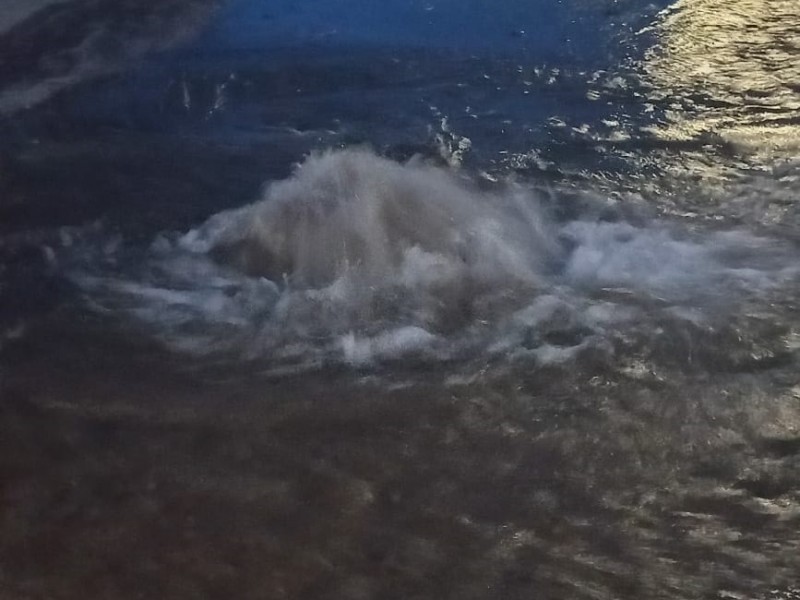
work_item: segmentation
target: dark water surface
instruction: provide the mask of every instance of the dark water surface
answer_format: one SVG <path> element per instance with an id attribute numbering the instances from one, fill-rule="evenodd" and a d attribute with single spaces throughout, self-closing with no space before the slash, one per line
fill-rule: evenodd
<path id="1" fill-rule="evenodd" d="M 159 598 L 504 599 L 795 598 L 800 594 L 800 317 L 798 303 L 800 155 L 800 8 L 794 0 L 561 1 L 337 0 L 204 2 L 76 0 L 44 6 L 6 30 L 0 4 L 0 597 L 12 599 Z"/>

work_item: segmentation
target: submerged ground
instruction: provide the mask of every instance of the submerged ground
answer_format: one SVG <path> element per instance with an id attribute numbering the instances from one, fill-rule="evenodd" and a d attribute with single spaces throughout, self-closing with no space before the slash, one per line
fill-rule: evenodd
<path id="1" fill-rule="evenodd" d="M 234 1 L 227 3 L 75 0 L 0 7 L 0 597 L 13 599 L 156 598 L 482 598 L 793 598 L 800 593 L 800 385 L 798 374 L 798 193 L 800 189 L 800 11 L 792 0 L 565 1 L 507 2 Z"/>

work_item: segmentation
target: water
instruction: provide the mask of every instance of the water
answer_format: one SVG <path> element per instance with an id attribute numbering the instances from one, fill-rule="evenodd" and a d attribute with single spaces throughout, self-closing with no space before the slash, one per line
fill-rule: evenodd
<path id="1" fill-rule="evenodd" d="M 0 432 L 3 501 L 0 587 L 9 597 L 108 598 L 792 598 L 800 584 L 800 382 L 797 378 L 797 195 L 800 179 L 796 123 L 800 13 L 791 1 L 537 2 L 496 6 L 481 1 L 276 3 L 236 0 L 215 9 L 205 2 L 171 2 L 160 7 L 72 3 L 47 7 L 0 37 L 6 57 L 0 94 Z M 76 18 L 88 25 L 65 39 L 36 42 Z"/>

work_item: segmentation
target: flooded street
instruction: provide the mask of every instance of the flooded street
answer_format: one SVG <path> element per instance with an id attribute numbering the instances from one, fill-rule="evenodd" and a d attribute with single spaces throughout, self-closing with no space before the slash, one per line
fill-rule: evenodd
<path id="1" fill-rule="evenodd" d="M 778 600 L 800 597 L 800 247 L 800 129 L 800 7 L 792 0 L 550 1 L 493 4 L 485 0 L 231 2 L 77 0 L 0 8 L 0 598 L 19 599 L 710 599 Z"/>

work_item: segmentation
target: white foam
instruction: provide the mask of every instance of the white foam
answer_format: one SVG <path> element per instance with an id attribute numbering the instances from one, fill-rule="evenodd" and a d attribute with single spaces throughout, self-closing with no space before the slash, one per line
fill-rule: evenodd
<path id="1" fill-rule="evenodd" d="M 604 223 L 585 221 L 574 221 L 564 226 L 562 231 L 575 245 L 566 265 L 565 276 L 576 285 L 592 287 L 618 286 L 643 292 L 673 301 L 678 301 L 728 293 L 732 286 L 747 287 L 752 290 L 767 288 L 784 278 L 792 276 L 795 270 L 783 251 L 772 247 L 770 241 L 741 232 L 710 233 L 700 238 L 677 234 L 658 222 L 639 227 L 626 223 Z"/>
<path id="2" fill-rule="evenodd" d="M 408 326 L 388 331 L 372 337 L 359 337 L 352 333 L 342 337 L 341 342 L 345 360 L 349 364 L 358 366 L 367 365 L 379 360 L 402 358 L 429 348 L 438 338 L 420 327 Z"/>
<path id="3" fill-rule="evenodd" d="M 456 178 L 452 173 L 415 161 L 402 165 L 363 150 L 346 150 L 315 155 L 302 164 L 292 178 L 269 185 L 261 202 L 217 215 L 182 238 L 181 246 L 195 252 L 216 252 L 232 264 L 250 273 L 258 273 L 275 280 L 285 275 L 295 287 L 313 288 L 323 286 L 354 273 L 368 284 L 383 284 L 415 269 L 413 262 L 426 255 L 428 265 L 436 264 L 438 270 L 483 278 L 511 278 L 535 284 L 539 266 L 555 248 L 555 242 L 533 200 L 521 190 L 505 194 L 481 194 L 466 181 Z"/>
<path id="4" fill-rule="evenodd" d="M 528 356 L 543 364 L 570 361 L 587 347 L 605 348 L 610 333 L 644 318 L 644 310 L 665 310 L 674 319 L 702 322 L 704 307 L 712 300 L 717 308 L 741 295 L 759 293 L 796 275 L 796 257 L 775 242 L 740 232 L 694 234 L 654 221 L 637 224 L 583 219 L 562 223 L 549 219 L 532 193 L 516 185 L 484 191 L 450 171 L 415 161 L 397 164 L 362 149 L 312 155 L 289 179 L 271 184 L 255 204 L 213 215 L 206 223 L 178 238 L 165 233 L 154 242 L 145 265 L 134 272 L 76 277 L 95 303 L 107 310 L 128 313 L 176 350 L 200 354 L 225 353 L 268 361 L 277 370 L 339 362 L 359 366 L 412 357 L 449 358 L 477 350 L 491 355 Z"/>

